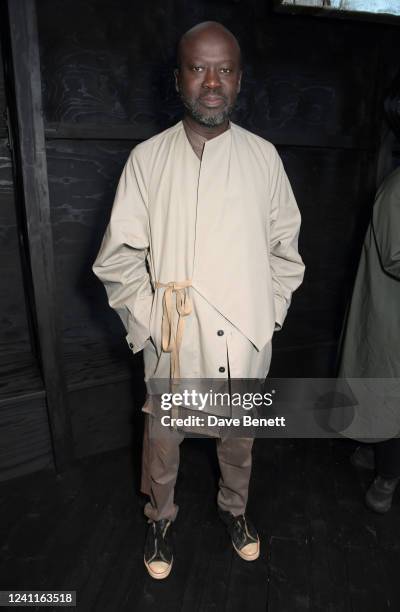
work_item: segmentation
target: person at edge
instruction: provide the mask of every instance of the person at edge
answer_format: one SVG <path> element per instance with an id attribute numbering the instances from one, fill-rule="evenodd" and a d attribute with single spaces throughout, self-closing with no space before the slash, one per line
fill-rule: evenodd
<path id="1" fill-rule="evenodd" d="M 233 34 L 218 22 L 203 22 L 188 30 L 179 41 L 175 85 L 184 107 L 183 120 L 136 146 L 130 153 L 118 185 L 109 223 L 92 269 L 105 286 L 110 306 L 119 314 L 127 332 L 126 339 L 133 353 L 143 350 L 146 383 L 152 378 L 186 379 L 266 378 L 270 365 L 272 335 L 283 324 L 293 293 L 303 281 L 304 265 L 297 249 L 301 219 L 295 198 L 281 160 L 273 144 L 229 121 L 240 89 L 242 72 L 240 47 Z M 150 393 L 142 410 L 146 413 L 143 446 L 141 491 L 150 497 L 144 509 L 149 525 L 145 544 L 144 563 L 152 578 L 162 579 L 169 575 L 174 560 L 169 533 L 179 510 L 173 499 L 179 464 L 179 445 L 185 435 L 173 428 L 167 433 L 156 417 Z M 252 456 L 253 438 L 217 439 L 217 452 L 221 474 L 217 499 L 218 512 L 229 533 L 236 552 L 247 561 L 258 559 L 260 551 L 259 536 L 246 511 Z"/>
<path id="2" fill-rule="evenodd" d="M 400 168 L 396 168 L 383 181 L 377 190 L 371 218 L 364 240 L 349 311 L 343 335 L 339 376 L 346 379 L 356 398 L 361 383 L 366 389 L 365 395 L 359 395 L 359 403 L 354 418 L 354 433 L 346 431 L 344 435 L 362 441 L 351 457 L 353 466 L 375 470 L 375 475 L 365 495 L 365 504 L 376 513 L 387 513 L 392 506 L 393 497 L 400 481 L 400 388 L 399 384 L 400 368 L 400 200 Z M 399 130 L 392 126 L 396 135 Z"/>

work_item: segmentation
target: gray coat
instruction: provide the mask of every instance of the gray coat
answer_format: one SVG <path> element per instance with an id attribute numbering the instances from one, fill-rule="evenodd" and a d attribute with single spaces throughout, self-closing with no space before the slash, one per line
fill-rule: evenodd
<path id="1" fill-rule="evenodd" d="M 367 231 L 363 246 L 354 288 L 344 336 L 339 376 L 347 379 L 358 403 L 352 423 L 344 433 L 358 439 L 384 439 L 396 435 L 400 429 L 400 224 L 400 167 L 385 179 L 377 192 L 371 221 Z"/>

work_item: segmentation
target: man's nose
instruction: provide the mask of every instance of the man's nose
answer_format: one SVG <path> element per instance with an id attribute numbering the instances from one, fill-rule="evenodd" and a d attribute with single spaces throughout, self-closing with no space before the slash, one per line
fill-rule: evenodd
<path id="1" fill-rule="evenodd" d="M 214 89 L 220 86 L 221 82 L 219 76 L 218 71 L 214 69 L 207 69 L 205 73 L 205 74 L 203 82 L 203 87 L 209 88 L 210 89 Z"/>

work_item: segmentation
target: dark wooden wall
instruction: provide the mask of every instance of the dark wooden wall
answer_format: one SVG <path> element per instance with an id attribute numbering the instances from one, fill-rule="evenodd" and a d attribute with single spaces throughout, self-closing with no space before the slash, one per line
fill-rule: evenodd
<path id="1" fill-rule="evenodd" d="M 61 349 L 57 374 L 65 385 L 63 410 L 59 411 L 50 388 L 52 381 L 51 355 L 40 358 L 39 347 L 48 331 L 35 323 L 39 306 L 32 297 L 31 284 L 36 282 L 29 265 L 33 247 L 25 235 L 24 208 L 27 204 L 20 188 L 21 171 L 16 160 L 14 181 L 6 124 L 0 126 L 1 175 L 0 186 L 2 225 L 0 245 L 2 260 L 0 351 L 1 394 L 0 413 L 1 441 L 0 478 L 7 478 L 54 463 L 54 431 L 60 432 L 59 416 L 72 426 L 72 454 L 59 461 L 61 470 L 71 459 L 133 443 L 134 432 L 140 428 L 140 408 L 144 393 L 141 355 L 132 356 L 124 339 L 124 329 L 117 315 L 108 307 L 104 288 L 90 271 L 108 220 L 118 178 L 130 150 L 134 145 L 178 121 L 181 107 L 173 89 L 172 73 L 176 43 L 182 32 L 201 20 L 220 20 L 238 36 L 244 52 L 245 76 L 234 121 L 277 144 L 304 218 L 299 246 L 307 267 L 305 282 L 296 294 L 284 330 L 276 335 L 271 373 L 275 376 L 334 376 L 337 344 L 377 183 L 393 164 L 399 164 L 398 152 L 378 167 L 386 125 L 383 119 L 383 96 L 397 69 L 400 45 L 398 26 L 303 16 L 276 15 L 267 1 L 152 0 L 146 3 L 133 0 L 14 0 L 21 10 L 36 8 L 42 97 L 54 271 L 54 304 L 50 305 L 58 323 L 53 340 Z M 15 106 L 15 92 L 11 86 L 19 59 L 12 54 L 13 31 L 4 18 L 2 35 L 8 106 Z M 0 112 L 7 106 L 0 69 Z M 9 122 L 18 148 L 18 120 Z"/>
<path id="2" fill-rule="evenodd" d="M 0 477 L 5 479 L 26 471 L 31 471 L 52 465 L 50 432 L 46 409 L 45 391 L 35 350 L 32 329 L 32 312 L 33 306 L 29 299 L 29 275 L 23 234 L 21 230 L 23 223 L 23 206 L 16 184 L 12 159 L 12 147 L 13 139 L 7 128 L 7 110 L 3 56 L 0 49 L 1 58 L 0 67 L 0 216 L 0 249 L 1 271 L 0 296 Z"/>

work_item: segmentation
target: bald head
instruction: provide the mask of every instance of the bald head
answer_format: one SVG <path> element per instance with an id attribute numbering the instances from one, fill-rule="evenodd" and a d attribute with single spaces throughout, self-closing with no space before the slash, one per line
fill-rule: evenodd
<path id="1" fill-rule="evenodd" d="M 185 32 L 182 36 L 178 44 L 177 53 L 177 66 L 181 68 L 183 58 L 187 50 L 192 48 L 196 44 L 201 47 L 206 46 L 209 48 L 224 43 L 232 56 L 238 63 L 241 67 L 241 52 L 239 44 L 235 36 L 223 25 L 215 21 L 206 21 L 198 24 Z"/>
<path id="2" fill-rule="evenodd" d="M 230 115 L 233 111 L 237 96 L 240 90 L 241 76 L 241 56 L 240 47 L 234 35 L 220 23 L 208 21 L 196 25 L 185 33 L 179 41 L 178 50 L 178 67 L 175 71 L 175 85 L 185 108 L 185 121 L 194 123 L 214 135 L 228 127 Z"/>

